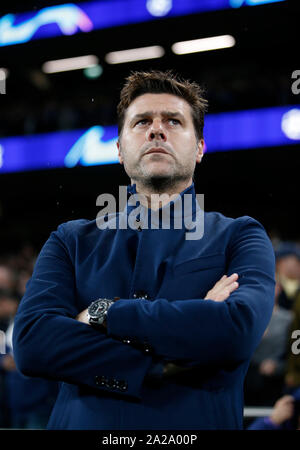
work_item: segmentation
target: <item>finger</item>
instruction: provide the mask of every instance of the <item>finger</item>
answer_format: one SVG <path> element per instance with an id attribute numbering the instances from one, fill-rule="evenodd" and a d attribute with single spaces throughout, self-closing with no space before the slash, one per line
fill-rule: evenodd
<path id="1" fill-rule="evenodd" d="M 223 282 L 227 279 L 227 275 L 223 275 L 215 284 L 215 286 L 218 286 L 222 284 L 222 282 Z"/>
<path id="2" fill-rule="evenodd" d="M 292 413 L 294 410 L 294 405 L 290 404 L 292 405 L 289 404 L 287 405 L 286 406 L 286 410 Z"/>
<path id="3" fill-rule="evenodd" d="M 223 275 L 222 278 L 217 281 L 214 286 L 213 289 L 219 291 L 223 289 L 226 285 L 227 275 Z"/>
<path id="4" fill-rule="evenodd" d="M 239 274 L 235 273 L 229 276 L 229 277 L 225 275 L 225 276 L 221 278 L 220 282 L 220 286 L 227 286 L 231 284 L 232 282 L 237 280 L 238 279 L 238 275 Z"/>
<path id="5" fill-rule="evenodd" d="M 235 282 L 230 285 L 225 287 L 224 287 L 217 292 L 218 298 L 219 301 L 223 301 L 227 299 L 233 291 L 237 289 L 238 288 L 238 284 L 239 283 Z"/>
<path id="6" fill-rule="evenodd" d="M 230 292 L 230 293 L 237 289 L 239 287 L 239 283 L 235 281 L 229 285 L 228 288 Z"/>
<path id="7" fill-rule="evenodd" d="M 229 296 L 231 292 L 232 292 L 238 288 L 239 287 L 239 283 L 235 281 L 231 281 L 230 283 L 226 283 L 217 287 L 216 292 L 216 293 L 220 293 L 224 292 L 225 294 L 225 295 Z"/>
<path id="8" fill-rule="evenodd" d="M 232 281 L 236 281 L 238 279 L 239 275 L 236 273 L 231 274 L 228 278 L 228 280 Z"/>
<path id="9" fill-rule="evenodd" d="M 290 395 L 286 395 L 282 397 L 282 402 L 288 404 L 292 404 L 294 401 L 294 397 Z"/>
<path id="10" fill-rule="evenodd" d="M 288 418 L 292 417 L 294 412 L 293 408 L 289 409 L 291 408 L 286 408 L 285 413 L 287 417 Z"/>

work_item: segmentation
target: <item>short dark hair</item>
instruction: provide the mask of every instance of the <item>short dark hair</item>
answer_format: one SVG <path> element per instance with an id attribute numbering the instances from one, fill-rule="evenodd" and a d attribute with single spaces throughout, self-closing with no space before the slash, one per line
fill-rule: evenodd
<path id="1" fill-rule="evenodd" d="M 143 72 L 137 71 L 133 72 L 128 76 L 120 94 L 120 100 L 117 107 L 118 121 L 118 132 L 120 137 L 124 125 L 125 115 L 127 109 L 134 99 L 141 95 L 149 93 L 166 93 L 175 95 L 187 101 L 191 107 L 193 122 L 197 139 L 203 138 L 204 118 L 208 103 L 204 96 L 204 89 L 195 82 L 191 82 L 180 78 L 171 71 L 161 71 L 153 70 L 148 72 Z"/>

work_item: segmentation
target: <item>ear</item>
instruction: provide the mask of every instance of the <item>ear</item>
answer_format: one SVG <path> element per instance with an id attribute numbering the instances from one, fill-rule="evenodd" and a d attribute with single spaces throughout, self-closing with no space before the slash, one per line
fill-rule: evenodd
<path id="1" fill-rule="evenodd" d="M 118 156 L 120 164 L 123 164 L 124 161 L 123 160 L 121 152 L 119 140 L 118 140 L 116 144 L 118 149 Z"/>
<path id="2" fill-rule="evenodd" d="M 200 139 L 198 143 L 197 144 L 197 149 L 196 162 L 199 163 L 201 162 L 203 156 L 204 144 L 204 139 Z"/>

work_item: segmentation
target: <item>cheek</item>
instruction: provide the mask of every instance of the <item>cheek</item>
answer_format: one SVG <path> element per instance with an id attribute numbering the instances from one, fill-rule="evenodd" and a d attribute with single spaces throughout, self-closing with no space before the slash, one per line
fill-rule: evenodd
<path id="1" fill-rule="evenodd" d="M 184 132 L 176 134 L 177 135 L 172 136 L 172 140 L 175 146 L 179 147 L 178 146 L 193 149 L 197 147 L 197 142 L 195 134 L 193 131 L 188 130 Z"/>
<path id="2" fill-rule="evenodd" d="M 133 159 L 135 160 L 139 158 L 140 152 L 141 154 L 143 143 L 144 145 L 144 140 L 143 138 L 139 136 L 134 135 L 132 136 L 127 136 L 123 138 L 121 144 L 120 149 L 121 147 L 121 153 L 123 157 Z"/>
<path id="3" fill-rule="evenodd" d="M 137 153 L 134 149 L 126 147 L 127 146 L 122 146 L 121 149 L 120 153 L 120 157 L 121 161 L 125 168 L 128 167 L 130 167 L 136 165 L 137 161 Z"/>

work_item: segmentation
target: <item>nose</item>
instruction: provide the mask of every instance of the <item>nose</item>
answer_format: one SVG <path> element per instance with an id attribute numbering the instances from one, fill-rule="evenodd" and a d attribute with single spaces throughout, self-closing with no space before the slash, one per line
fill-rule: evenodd
<path id="1" fill-rule="evenodd" d="M 147 140 L 150 141 L 157 140 L 161 140 L 165 142 L 167 140 L 167 136 L 162 124 L 163 123 L 159 120 L 154 119 L 150 127 L 148 128 L 147 133 Z"/>

